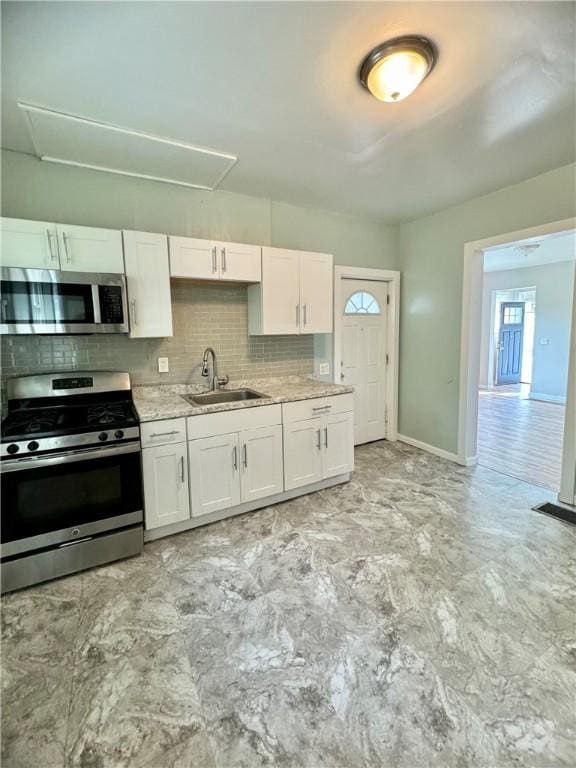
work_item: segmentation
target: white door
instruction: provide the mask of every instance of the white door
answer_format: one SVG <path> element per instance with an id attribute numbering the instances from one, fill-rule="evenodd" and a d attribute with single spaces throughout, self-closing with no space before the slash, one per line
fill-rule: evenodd
<path id="1" fill-rule="evenodd" d="M 2 218 L 0 222 L 1 230 L 1 266 L 6 267 L 13 267 L 39 269 L 59 269 L 60 265 L 59 259 L 56 226 L 52 223 L 6 218 Z"/>
<path id="2" fill-rule="evenodd" d="M 262 333 L 271 335 L 278 334 L 300 334 L 300 284 L 299 274 L 300 256 L 299 252 L 290 250 L 264 247 L 262 251 Z"/>
<path id="3" fill-rule="evenodd" d="M 333 333 L 333 260 L 331 255 L 318 253 L 301 253 L 300 258 L 300 285 L 301 321 L 300 325 L 301 333 Z"/>
<path id="4" fill-rule="evenodd" d="M 217 243 L 209 240 L 185 237 L 179 237 L 169 236 L 170 260 L 170 273 L 172 277 L 204 279 L 219 279 L 219 269 Z"/>
<path id="5" fill-rule="evenodd" d="M 359 444 L 386 438 L 385 400 L 386 394 L 387 314 L 387 283 L 383 282 L 355 280 L 342 280 L 344 301 L 340 308 L 342 328 L 342 345 L 341 382 L 355 387 L 354 411 L 354 443 Z"/>
<path id="6" fill-rule="evenodd" d="M 283 427 L 284 441 L 284 478 L 285 490 L 289 490 L 320 481 L 322 477 L 322 419 L 316 418 L 290 423 L 285 423 Z"/>
<path id="7" fill-rule="evenodd" d="M 240 484 L 240 452 L 237 432 L 225 435 L 189 441 L 190 491 L 193 517 L 214 512 L 238 505 L 241 501 Z"/>
<path id="8" fill-rule="evenodd" d="M 57 224 L 57 229 L 61 269 L 67 271 L 124 274 L 124 263 L 121 232 L 117 230 Z"/>
<path id="9" fill-rule="evenodd" d="M 243 431 L 240 435 L 241 467 L 241 496 L 242 502 L 246 502 L 283 492 L 283 477 L 282 425 L 272 426 Z"/>
<path id="10" fill-rule="evenodd" d="M 256 283 L 261 282 L 261 247 L 258 246 L 224 242 L 218 243 L 218 249 L 220 268 L 220 279 L 225 280 Z"/>
<path id="11" fill-rule="evenodd" d="M 130 338 L 168 337 L 173 335 L 168 248 L 166 235 L 128 231 L 123 231 L 127 286 L 130 315 Z"/>
<path id="12" fill-rule="evenodd" d="M 166 445 L 143 449 L 142 454 L 145 507 L 145 526 L 147 530 L 190 519 L 188 472 L 188 463 L 186 443 Z"/>
<path id="13" fill-rule="evenodd" d="M 322 444 L 323 448 L 322 461 L 322 478 L 324 479 L 353 471 L 354 465 L 353 416 L 351 412 L 322 417 Z"/>

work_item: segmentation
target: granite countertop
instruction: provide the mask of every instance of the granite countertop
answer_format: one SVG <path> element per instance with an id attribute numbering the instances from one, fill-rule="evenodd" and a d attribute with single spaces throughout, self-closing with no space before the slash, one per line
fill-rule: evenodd
<path id="1" fill-rule="evenodd" d="M 197 394 L 208 391 L 206 388 L 185 384 L 137 386 L 133 388 L 134 403 L 141 422 L 171 418 L 182 417 L 295 401 L 354 392 L 353 387 L 315 380 L 311 377 L 295 376 L 274 378 L 239 380 L 230 382 L 224 389 L 250 388 L 269 396 L 261 399 L 199 406 L 189 404 L 181 395 Z"/>

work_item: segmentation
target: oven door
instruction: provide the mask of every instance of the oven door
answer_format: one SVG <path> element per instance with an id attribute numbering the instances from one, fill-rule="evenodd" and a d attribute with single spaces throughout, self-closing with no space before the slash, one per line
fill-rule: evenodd
<path id="1" fill-rule="evenodd" d="M 55 334 L 127 332 L 125 285 L 123 276 L 116 275 L 112 276 L 86 273 L 66 273 L 54 270 L 2 268 L 0 291 L 0 332 L 7 334 Z"/>
<path id="2" fill-rule="evenodd" d="M 1 524 L 2 558 L 82 539 L 106 531 L 122 528 L 143 522 L 143 510 L 141 456 L 139 441 L 107 447 L 83 450 L 2 462 L 1 506 Z"/>

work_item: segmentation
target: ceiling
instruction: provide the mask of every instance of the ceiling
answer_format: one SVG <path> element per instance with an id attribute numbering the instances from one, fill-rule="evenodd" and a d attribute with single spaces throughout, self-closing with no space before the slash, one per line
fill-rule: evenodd
<path id="1" fill-rule="evenodd" d="M 29 153 L 34 152 L 17 100 L 239 155 L 239 161 L 222 183 L 221 189 L 395 221 L 414 218 L 575 160 L 575 5 L 570 2 L 255 2 L 45 2 L 2 2 L 2 65 L 3 147 Z M 406 32 L 427 35 L 437 43 L 440 58 L 434 71 L 417 92 L 400 104 L 382 104 L 359 86 L 356 73 L 363 56 L 379 42 Z"/>
<path id="2" fill-rule="evenodd" d="M 576 234 L 573 230 L 544 238 L 533 238 L 521 241 L 512 245 L 501 246 L 485 251 L 484 258 L 484 272 L 490 272 L 538 266 L 559 262 L 576 260 Z M 539 243 L 539 248 L 527 254 L 517 247 L 525 244 L 530 245 Z"/>

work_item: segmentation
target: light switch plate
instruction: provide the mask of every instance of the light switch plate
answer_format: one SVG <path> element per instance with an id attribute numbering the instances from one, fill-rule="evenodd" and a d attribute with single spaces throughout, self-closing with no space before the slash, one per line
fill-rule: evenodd
<path id="1" fill-rule="evenodd" d="M 165 357 L 159 357 L 158 360 L 158 372 L 162 373 L 166 373 L 169 372 L 169 358 Z"/>
<path id="2" fill-rule="evenodd" d="M 329 363 L 321 363 L 319 367 L 320 376 L 321 375 L 329 375 L 330 371 L 330 367 Z"/>

